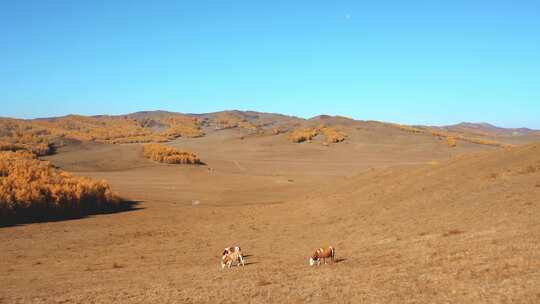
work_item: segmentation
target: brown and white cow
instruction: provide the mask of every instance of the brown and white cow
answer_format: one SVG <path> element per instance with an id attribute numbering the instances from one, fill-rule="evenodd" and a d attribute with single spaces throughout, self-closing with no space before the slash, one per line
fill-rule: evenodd
<path id="1" fill-rule="evenodd" d="M 321 259 L 326 265 L 326 259 L 329 258 L 334 262 L 336 261 L 336 256 L 334 247 L 330 246 L 326 248 L 320 248 L 316 249 L 316 250 L 310 258 L 309 261 L 310 266 L 317 264 L 318 267 L 321 263 Z"/>
<path id="2" fill-rule="evenodd" d="M 233 247 L 229 247 L 225 248 L 222 254 L 222 258 L 221 262 L 222 270 L 226 265 L 229 269 L 235 261 L 237 266 L 241 265 L 244 266 L 244 261 L 240 246 L 231 246 Z"/>

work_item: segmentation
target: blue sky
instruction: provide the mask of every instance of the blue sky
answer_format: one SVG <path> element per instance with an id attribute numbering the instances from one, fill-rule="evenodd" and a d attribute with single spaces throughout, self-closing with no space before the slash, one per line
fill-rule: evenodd
<path id="1" fill-rule="evenodd" d="M 183 112 L 207 112 L 228 109 L 246 109 L 310 117 L 321 113 L 412 124 L 450 124 L 462 121 L 485 121 L 508 127 L 526 126 L 540 129 L 540 1 L 307 1 L 50 1 L 0 0 L 0 115 L 28 118 L 69 114 L 121 114 L 135 111 L 160 109 Z"/>

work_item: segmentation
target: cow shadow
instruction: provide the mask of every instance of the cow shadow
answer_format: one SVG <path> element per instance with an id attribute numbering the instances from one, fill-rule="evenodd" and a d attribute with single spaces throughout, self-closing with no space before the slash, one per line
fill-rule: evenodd
<path id="1" fill-rule="evenodd" d="M 260 262 L 247 260 L 246 262 L 245 260 L 244 266 L 255 265 L 253 264 L 257 264 Z M 244 259 L 249 258 L 253 258 L 253 255 L 251 254 L 247 254 L 243 255 L 243 257 Z"/>
<path id="2" fill-rule="evenodd" d="M 340 263 L 343 262 L 347 260 L 346 258 L 337 258 L 333 261 L 336 263 Z"/>

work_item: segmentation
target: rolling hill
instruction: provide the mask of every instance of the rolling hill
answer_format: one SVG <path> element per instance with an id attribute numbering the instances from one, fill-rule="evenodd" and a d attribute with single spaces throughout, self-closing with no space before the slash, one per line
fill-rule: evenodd
<path id="1" fill-rule="evenodd" d="M 535 131 L 519 136 L 493 128 L 408 126 L 322 115 L 309 119 L 254 112 L 228 111 L 208 114 L 181 114 L 165 112 L 140 112 L 122 116 L 70 117 L 27 121 L 5 119 L 2 137 L 23 150 L 47 140 L 56 150 L 39 158 L 50 162 L 52 168 L 108 182 L 112 190 L 133 202 L 135 208 L 107 214 L 95 214 L 78 218 L 3 225 L 0 229 L 0 302 L 13 303 L 93 302 L 104 303 L 178 302 L 183 303 L 265 302 L 424 303 L 537 303 L 540 296 L 540 219 L 540 144 Z M 144 157 L 143 144 L 132 140 L 158 140 L 172 151 L 193 151 L 206 165 L 164 164 Z M 235 244 L 241 245 L 246 255 L 246 267 L 221 271 L 219 264 L 222 248 Z M 315 268 L 308 266 L 307 259 L 314 249 L 329 244 L 335 245 L 339 262 Z M 329 144 L 322 130 L 334 127 L 347 135 L 343 141 Z M 317 135 L 298 144 L 290 139 L 292 132 L 306 129 L 317 130 Z"/>

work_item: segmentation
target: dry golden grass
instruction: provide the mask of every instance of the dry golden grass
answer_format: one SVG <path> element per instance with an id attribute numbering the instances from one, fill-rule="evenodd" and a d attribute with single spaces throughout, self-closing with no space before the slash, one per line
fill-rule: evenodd
<path id="1" fill-rule="evenodd" d="M 146 144 L 143 148 L 143 155 L 147 158 L 156 161 L 164 163 L 175 164 L 200 164 L 202 163 L 195 153 L 184 151 L 158 144 Z"/>
<path id="2" fill-rule="evenodd" d="M 139 145 L 82 145 L 49 158 L 62 168 L 79 168 L 77 164 L 90 162 L 88 174 L 107 178 L 124 195 L 143 201 L 139 211 L 92 217 L 82 220 L 2 228 L 0 270 L 1 297 L 7 303 L 64 302 L 124 303 L 137 302 L 219 303 L 234 300 L 261 303 L 318 303 L 322 302 L 381 303 L 537 303 L 540 243 L 539 171 L 520 175 L 507 172 L 539 164 L 540 146 L 518 154 L 520 148 L 504 151 L 483 146 L 461 145 L 452 158 L 442 149 L 447 143 L 430 137 L 395 133 L 382 128 L 368 137 L 355 134 L 346 139 L 351 145 L 336 145 L 331 150 L 311 145 L 283 144 L 284 138 L 270 137 L 239 143 L 236 132 L 220 132 L 234 140 L 220 140 L 218 150 L 205 157 L 215 170 L 179 170 L 175 167 L 141 162 Z M 221 249 L 232 244 L 240 244 L 246 253 L 246 267 L 220 271 L 219 260 Z M 328 244 L 335 245 L 342 262 L 309 268 L 307 258 L 315 247 Z M 194 140 L 188 144 L 193 151 L 208 151 L 217 147 L 214 140 Z M 288 247 L 287 259 L 268 249 Z M 104 164 L 123 163 L 121 170 L 112 170 Z M 493 172 L 506 177 L 493 180 L 484 177 Z M 429 160 L 441 161 L 437 167 L 423 165 Z M 393 138 L 381 145 L 380 136 Z M 365 145 L 358 149 L 351 148 L 358 144 Z M 467 157 L 462 152 L 476 152 Z"/>
<path id="3" fill-rule="evenodd" d="M 0 218 L 8 218 L 16 216 L 29 216 L 72 213 L 88 210 L 96 210 L 115 206 L 119 200 L 105 181 L 97 181 L 84 177 L 77 177 L 53 167 L 49 162 L 37 160 L 34 154 L 23 151 L 15 152 L 0 152 Z"/>

